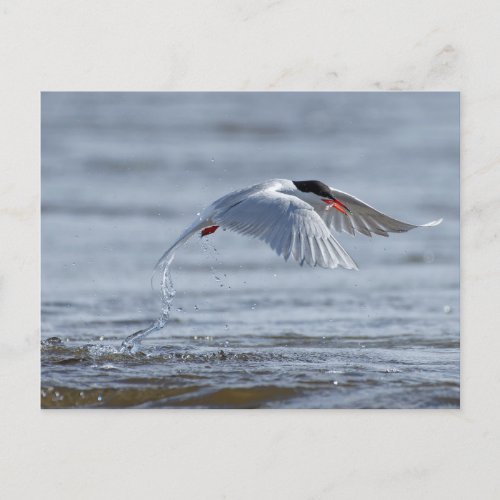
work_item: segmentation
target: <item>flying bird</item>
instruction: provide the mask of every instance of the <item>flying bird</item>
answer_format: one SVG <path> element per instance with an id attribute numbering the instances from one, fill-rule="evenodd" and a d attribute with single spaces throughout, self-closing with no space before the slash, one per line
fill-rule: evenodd
<path id="1" fill-rule="evenodd" d="M 273 179 L 242 189 L 230 193 L 218 199 L 200 213 L 198 217 L 180 236 L 158 261 L 155 271 L 171 264 L 177 249 L 199 231 L 202 237 L 210 234 L 221 228 L 257 238 L 268 244 L 275 252 L 286 260 L 292 258 L 302 265 L 316 266 L 333 269 L 339 266 L 348 269 L 358 269 L 357 265 L 332 234 L 333 230 L 354 235 L 358 233 L 368 236 L 374 234 L 387 237 L 389 233 L 402 233 L 418 227 L 436 226 L 441 223 L 442 219 L 437 220 L 421 225 L 406 223 L 384 214 L 354 196 L 331 187 L 317 180 L 295 181 L 283 179 Z"/>

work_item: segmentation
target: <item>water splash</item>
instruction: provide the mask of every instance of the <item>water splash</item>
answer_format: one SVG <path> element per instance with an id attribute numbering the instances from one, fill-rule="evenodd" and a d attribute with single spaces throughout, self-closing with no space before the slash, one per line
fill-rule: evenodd
<path id="1" fill-rule="evenodd" d="M 225 273 L 221 273 L 218 269 L 220 262 L 217 249 L 208 236 L 200 239 L 200 240 L 203 253 L 207 254 L 208 258 L 212 257 L 215 263 L 210 265 L 210 270 L 212 275 L 214 279 L 221 288 L 227 287 L 229 290 L 231 287 L 226 285 L 226 280 L 227 276 Z"/>
<path id="2" fill-rule="evenodd" d="M 209 235 L 206 237 L 202 237 L 200 240 L 202 252 L 206 254 L 207 258 L 213 260 L 214 264 L 210 264 L 210 270 L 213 277 L 215 281 L 220 288 L 225 288 L 230 291 L 231 286 L 227 284 L 227 274 L 221 272 L 218 268 L 221 263 L 219 257 L 218 251 L 211 239 Z M 229 325 L 226 323 L 224 328 L 227 330 L 229 329 Z M 197 305 L 194 309 L 198 310 Z"/>
<path id="3" fill-rule="evenodd" d="M 146 329 L 140 330 L 128 336 L 123 342 L 120 349 L 120 352 L 125 352 L 136 353 L 143 339 L 152 333 L 160 330 L 166 326 L 169 320 L 173 300 L 176 294 L 171 276 L 169 265 L 165 264 L 162 269 L 162 277 L 160 286 L 161 298 L 161 313 L 158 319 L 157 319 L 148 327 Z"/>

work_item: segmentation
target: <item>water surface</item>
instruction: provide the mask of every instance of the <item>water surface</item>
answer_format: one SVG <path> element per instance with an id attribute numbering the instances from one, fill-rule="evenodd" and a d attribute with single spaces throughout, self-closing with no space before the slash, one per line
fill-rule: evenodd
<path id="1" fill-rule="evenodd" d="M 43 408 L 163 408 L 167 407 L 232 408 L 453 408 L 459 407 L 459 148 L 458 93 L 283 93 L 261 94 L 219 93 L 137 93 L 123 94 L 51 93 L 42 97 L 42 288 L 41 403 Z M 202 208 L 229 191 L 267 178 L 318 179 L 350 192 L 391 215 L 417 224 L 444 216 L 443 225 L 389 237 L 337 236 L 359 265 L 360 271 L 312 269 L 279 259 L 264 243 L 218 230 L 204 245 L 195 237 L 178 253 L 171 270 L 177 292 L 167 327 L 147 338 L 135 354 L 119 352 L 124 337 L 151 324 L 158 316 L 161 306 L 158 292 L 150 290 L 149 279 L 155 261 Z"/>

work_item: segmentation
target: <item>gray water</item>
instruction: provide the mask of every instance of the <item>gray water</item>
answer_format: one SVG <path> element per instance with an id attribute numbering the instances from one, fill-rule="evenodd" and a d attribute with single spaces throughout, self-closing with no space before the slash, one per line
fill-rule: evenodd
<path id="1" fill-rule="evenodd" d="M 41 403 L 43 408 L 148 408 L 171 407 L 229 408 L 459 408 L 459 94 L 455 93 L 44 93 L 42 97 L 42 290 Z M 136 353 L 120 352 L 121 343 L 129 334 L 147 327 L 161 315 L 160 293 L 150 289 L 151 270 L 159 257 L 202 208 L 226 192 L 271 178 L 317 179 L 351 193 L 391 215 L 418 224 L 444 216 L 442 225 L 387 237 L 337 236 L 359 265 L 359 272 L 302 267 L 291 261 L 286 263 L 261 242 L 220 230 L 203 241 L 196 236 L 178 252 L 171 270 L 176 293 L 167 326 L 146 338 Z"/>

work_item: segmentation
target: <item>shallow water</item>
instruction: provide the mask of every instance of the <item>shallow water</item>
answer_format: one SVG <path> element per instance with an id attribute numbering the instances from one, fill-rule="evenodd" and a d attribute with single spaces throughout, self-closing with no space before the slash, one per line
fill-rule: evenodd
<path id="1" fill-rule="evenodd" d="M 143 94 L 44 94 L 42 101 L 42 290 L 41 403 L 44 408 L 96 407 L 303 408 L 452 408 L 459 407 L 459 213 L 458 94 Z M 359 264 L 360 271 L 312 269 L 284 262 L 262 243 L 219 230 L 202 245 L 196 237 L 178 253 L 171 270 L 176 293 L 167 327 L 145 339 L 137 353 L 120 352 L 121 343 L 129 334 L 147 327 L 160 315 L 159 291 L 150 291 L 149 280 L 153 264 L 199 210 L 227 191 L 273 177 L 322 180 L 352 193 L 391 215 L 419 224 L 443 216 L 443 225 L 386 238 L 340 235 L 339 240 Z"/>

